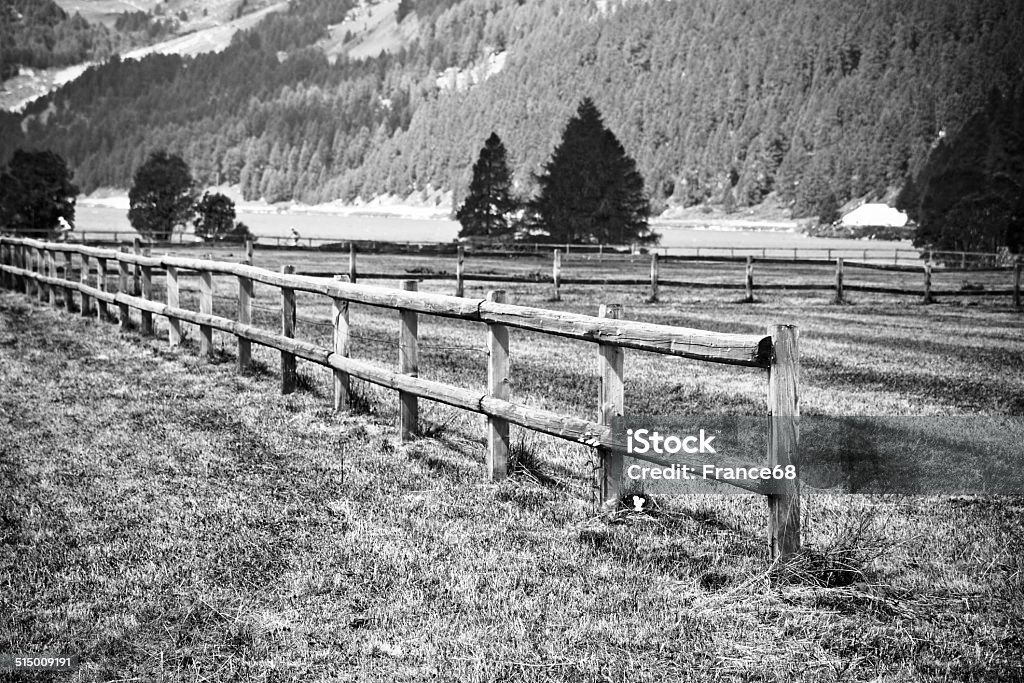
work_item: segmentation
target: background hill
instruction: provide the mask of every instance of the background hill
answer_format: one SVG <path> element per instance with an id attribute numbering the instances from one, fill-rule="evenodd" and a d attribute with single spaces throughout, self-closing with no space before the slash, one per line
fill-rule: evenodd
<path id="1" fill-rule="evenodd" d="M 943 133 L 956 131 L 997 92 L 1018 96 L 1024 68 L 1017 37 L 1024 34 L 1024 5 L 1014 0 L 977 2 L 868 0 L 854 5 L 837 0 L 645 2 L 570 0 L 407 0 L 383 2 L 292 0 L 287 10 L 268 15 L 219 53 L 194 56 L 152 55 L 138 61 L 112 59 L 0 123 L 0 158 L 6 159 L 17 146 L 48 147 L 66 156 L 82 189 L 129 186 L 134 170 L 152 150 L 163 147 L 183 155 L 203 184 L 239 184 L 245 197 L 313 202 L 438 189 L 464 193 L 475 156 L 492 129 L 507 143 L 518 191 L 527 194 L 581 98 L 592 96 L 608 124 L 638 163 L 656 207 L 714 202 L 754 205 L 773 192 L 799 215 L 813 212 L 824 198 L 891 197 L 920 169 Z"/>

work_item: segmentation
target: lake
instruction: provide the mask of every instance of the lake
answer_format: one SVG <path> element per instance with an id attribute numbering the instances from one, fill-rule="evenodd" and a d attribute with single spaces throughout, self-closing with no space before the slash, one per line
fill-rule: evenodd
<path id="1" fill-rule="evenodd" d="M 341 241 L 356 240 L 431 242 L 451 242 L 457 235 L 460 225 L 454 220 L 412 218 L 366 215 L 334 215 L 319 213 L 239 212 L 237 218 L 248 225 L 254 234 L 261 237 L 290 237 L 293 227 L 302 238 L 328 239 Z M 671 249 L 705 247 L 782 250 L 799 249 L 825 249 L 850 251 L 912 249 L 909 241 L 891 241 L 817 238 L 786 231 L 721 229 L 663 226 L 653 220 L 652 225 L 661 236 L 659 246 Z M 135 235 L 124 209 L 94 206 L 79 206 L 76 210 L 76 233 L 116 232 Z"/>

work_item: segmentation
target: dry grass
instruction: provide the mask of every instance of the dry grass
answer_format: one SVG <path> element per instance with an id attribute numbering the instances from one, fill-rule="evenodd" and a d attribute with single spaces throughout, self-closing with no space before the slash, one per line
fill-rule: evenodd
<path id="1" fill-rule="evenodd" d="M 300 364 L 307 391 L 279 396 L 275 355 L 256 347 L 257 373 L 236 376 L 231 341 L 218 337 L 219 361 L 207 364 L 183 350 L 2 294 L 0 300 L 0 475 L 5 495 L 0 501 L 0 652 L 78 651 L 86 664 L 69 680 L 368 680 L 549 681 L 778 680 L 1021 680 L 1024 512 L 1020 499 L 813 496 L 804 503 L 808 551 L 788 569 L 770 565 L 765 554 L 764 501 L 752 496 L 680 496 L 604 519 L 591 512 L 589 451 L 514 429 L 513 476 L 499 486 L 485 484 L 481 417 L 424 403 L 424 437 L 409 445 L 396 442 L 393 395 L 356 382 L 363 413 L 333 414 L 326 371 Z M 997 307 L 913 307 L 879 297 L 873 305 L 829 306 L 824 295 L 739 305 L 669 292 L 659 304 L 643 305 L 641 288 L 605 292 L 609 300 L 627 303 L 627 317 L 731 331 L 758 331 L 773 321 L 801 324 L 805 412 L 825 414 L 1020 414 L 1024 367 L 1020 317 Z M 700 364 L 628 353 L 627 408 L 639 412 L 763 411 L 764 376 L 757 371 Z M 514 395 L 535 404 L 589 416 L 596 393 L 592 346 L 513 333 Z M 483 384 L 482 328 L 427 319 L 421 325 L 423 375 L 469 386 Z M 353 307 L 353 330 L 363 335 L 352 355 L 394 364 L 395 316 Z M 568 289 L 563 308 L 590 312 L 592 291 Z M 299 296 L 300 315 L 327 320 L 326 304 Z M 547 292 L 523 286 L 512 298 L 535 305 Z M 303 338 L 326 340 L 329 330 L 299 322 Z M 275 324 L 273 311 L 258 311 L 260 323 Z"/>

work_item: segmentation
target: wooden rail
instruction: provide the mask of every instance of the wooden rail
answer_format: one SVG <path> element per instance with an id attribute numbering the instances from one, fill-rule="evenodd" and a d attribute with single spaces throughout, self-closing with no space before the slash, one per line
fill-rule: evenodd
<path id="1" fill-rule="evenodd" d="M 468 245 L 452 242 L 435 242 L 359 240 L 329 237 L 296 237 L 283 235 L 260 235 L 255 237 L 262 248 L 301 250 L 317 249 L 346 250 L 353 244 L 364 250 L 380 253 L 422 253 L 455 254 L 461 246 L 476 255 L 502 255 L 547 254 L 556 249 L 569 256 L 603 259 L 621 255 L 655 253 L 664 258 L 678 256 L 744 258 L 749 255 L 761 259 L 795 260 L 820 259 L 833 262 L 838 257 L 880 261 L 918 260 L 922 258 L 947 262 L 959 262 L 965 267 L 972 262 L 993 263 L 1000 255 L 990 252 L 948 251 L 895 247 L 750 247 L 728 246 L 671 246 L 627 244 L 572 244 L 548 242 L 518 242 L 503 246 Z M 80 230 L 68 234 L 67 239 L 75 243 L 101 245 L 132 243 L 141 237 L 136 231 L 96 231 Z M 177 241 L 149 242 L 151 246 L 172 246 L 176 248 L 203 247 L 237 243 L 221 242 L 206 242 L 189 235 L 190 241 L 180 234 Z"/>
<path id="2" fill-rule="evenodd" d="M 566 275 L 564 264 L 565 254 L 559 248 L 552 251 L 551 276 L 539 272 L 525 275 L 466 272 L 467 254 L 460 245 L 456 254 L 455 272 L 405 273 L 363 272 L 358 276 L 364 280 L 402 280 L 414 277 L 418 280 L 455 280 L 455 297 L 463 296 L 466 282 L 523 283 L 528 284 L 547 283 L 551 285 L 551 300 L 560 301 L 564 285 L 595 286 L 643 286 L 649 288 L 647 302 L 657 302 L 661 288 L 745 290 L 744 302 L 753 303 L 755 291 L 834 291 L 836 302 L 845 301 L 845 292 L 862 292 L 921 297 L 924 303 L 933 303 L 937 297 L 982 296 L 1012 296 L 1015 306 L 1019 307 L 1021 282 L 1019 275 L 1014 274 L 1012 287 L 993 289 L 936 290 L 932 288 L 932 274 L 972 273 L 1018 273 L 1022 264 L 997 267 L 975 268 L 937 267 L 929 261 L 915 266 L 851 261 L 837 256 L 835 260 L 801 260 L 765 258 L 750 256 L 660 256 L 656 253 L 649 254 L 650 272 L 648 277 L 583 277 Z M 713 282 L 664 278 L 660 264 L 690 262 L 734 263 L 743 265 L 742 276 L 733 282 Z M 819 283 L 755 282 L 755 264 L 776 264 L 810 266 L 833 266 L 837 269 L 834 283 L 825 278 Z M 856 269 L 917 274 L 922 277 L 922 289 L 915 289 L 843 282 L 846 269 Z M 336 271 L 322 270 L 301 270 L 298 274 L 315 278 L 333 277 Z M 349 246 L 349 279 L 354 282 L 356 270 L 356 248 Z"/>
<path id="3" fill-rule="evenodd" d="M 506 304 L 503 292 L 493 291 L 483 300 L 417 292 L 413 280 L 398 290 L 323 279 L 261 269 L 246 264 L 118 251 L 80 245 L 0 237 L 0 268 L 3 284 L 21 291 L 65 291 L 66 297 L 47 299 L 55 305 L 73 303 L 72 293 L 80 294 L 84 315 L 94 300 L 101 318 L 106 305 L 117 306 L 121 326 L 131 325 L 130 309 L 168 319 L 168 343 L 180 344 L 182 321 L 200 327 L 200 354 L 212 354 L 214 329 L 238 338 L 238 370 L 247 372 L 252 361 L 248 345 L 254 342 L 281 352 L 282 393 L 294 391 L 296 358 L 315 363 L 334 370 L 334 406 L 341 411 L 349 405 L 349 382 L 352 377 L 399 392 L 402 440 L 412 439 L 418 428 L 418 399 L 427 399 L 488 416 L 488 473 L 495 482 L 507 475 L 510 424 L 593 447 L 599 459 L 597 488 L 601 505 L 618 505 L 624 492 L 621 465 L 626 445 L 612 432 L 611 419 L 623 413 L 624 349 L 633 349 L 711 362 L 768 370 L 768 410 L 773 426 L 782 417 L 785 423 L 773 427 L 769 462 L 783 465 L 796 460 L 799 366 L 795 327 L 775 326 L 765 335 L 739 335 L 621 320 L 618 307 L 603 306 L 598 317 Z M 596 343 L 601 372 L 596 422 L 513 402 L 509 375 L 510 327 Z M 489 349 L 488 388 L 484 393 L 418 377 L 418 314 L 442 316 L 487 324 Z M 349 357 L 348 307 L 351 302 L 399 311 L 399 362 L 396 371 Z M 768 490 L 750 482 L 739 482 L 740 488 L 769 496 L 769 545 L 773 555 L 789 556 L 799 548 L 799 494 L 789 491 Z M 330 349 L 295 338 L 296 296 L 299 291 L 331 297 L 334 335 Z M 281 293 L 281 330 L 271 331 L 252 324 L 251 303 L 254 282 L 278 287 Z M 213 313 L 213 276 L 236 277 L 239 289 L 237 320 Z M 198 272 L 201 282 L 198 312 L 180 307 L 178 281 L 183 271 Z M 166 302 L 152 300 L 152 273 L 166 273 Z M 43 271 L 48 257 L 65 253 L 63 273 Z M 140 292 L 136 295 L 125 277 L 131 266 L 142 269 Z M 109 289 L 107 261 L 118 263 L 118 291 Z M 73 278 L 72 256 L 79 256 L 79 278 Z M 91 266 L 93 260 L 99 265 L 93 282 Z"/>

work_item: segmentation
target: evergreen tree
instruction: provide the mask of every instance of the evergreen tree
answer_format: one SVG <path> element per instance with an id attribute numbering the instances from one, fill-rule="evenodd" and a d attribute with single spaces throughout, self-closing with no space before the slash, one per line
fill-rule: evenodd
<path id="1" fill-rule="evenodd" d="M 129 193 L 130 208 L 128 214 L 129 221 L 137 231 L 158 240 L 169 240 L 175 227 L 183 225 L 191 218 L 195 209 L 195 192 L 193 180 L 188 165 L 181 157 L 159 150 L 150 155 L 145 163 L 135 172 L 133 185 Z"/>
<path id="2" fill-rule="evenodd" d="M 517 209 L 517 203 L 511 194 L 511 175 L 507 161 L 507 154 L 504 144 L 496 133 L 492 132 L 486 141 L 473 168 L 473 175 L 468 194 L 465 201 L 455 214 L 462 227 L 459 237 L 482 236 L 500 238 L 511 235 L 510 215 Z"/>
<path id="3" fill-rule="evenodd" d="M 44 238 L 52 236 L 62 217 L 68 224 L 73 224 L 75 215 L 75 198 L 79 190 L 71 181 L 72 175 L 62 157 L 50 151 L 26 151 L 18 149 L 14 154 L 5 170 L 0 176 L 0 228 L 36 238 Z"/>
<path id="4" fill-rule="evenodd" d="M 916 246 L 931 246 L 940 250 L 994 251 L 1005 246 L 1018 253 L 1024 246 L 1024 127 L 1024 88 L 1014 97 L 1004 97 L 996 90 L 991 91 L 987 104 L 973 115 L 955 134 L 937 143 L 922 170 L 912 182 L 908 182 L 897 201 L 919 224 L 914 241 Z"/>
<path id="5" fill-rule="evenodd" d="M 566 243 L 593 242 L 611 243 L 650 242 L 656 239 L 649 229 L 647 221 L 650 211 L 643 180 L 635 163 L 612 132 L 605 127 L 594 103 L 587 97 L 580 105 L 576 114 L 565 127 L 561 142 L 546 165 L 544 174 L 538 179 L 540 194 L 531 204 L 532 222 L 546 231 L 553 240 Z"/>

